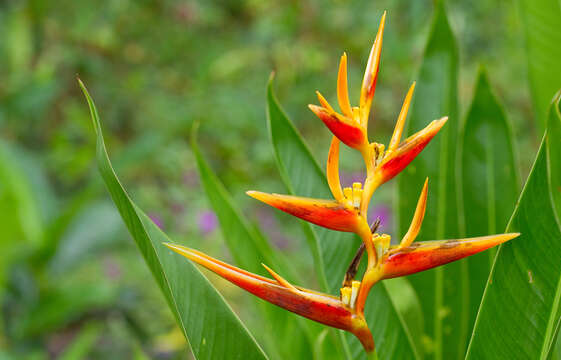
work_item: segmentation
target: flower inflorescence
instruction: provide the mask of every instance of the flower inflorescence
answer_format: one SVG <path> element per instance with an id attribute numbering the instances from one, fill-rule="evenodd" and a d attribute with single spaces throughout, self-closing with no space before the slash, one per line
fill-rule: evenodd
<path id="1" fill-rule="evenodd" d="M 502 234 L 468 239 L 418 242 L 413 248 L 411 245 L 419 233 L 427 205 L 428 179 L 424 183 L 410 227 L 398 245 L 391 245 L 390 235 L 377 233 L 379 220 L 371 228 L 367 222 L 368 205 L 376 189 L 402 171 L 427 145 L 447 121 L 447 117 L 432 121 L 427 127 L 401 141 L 404 127 L 415 87 L 414 82 L 406 95 L 388 146 L 369 141 L 367 130 L 369 117 L 379 69 L 386 13 L 384 13 L 368 59 L 362 83 L 358 108 L 351 106 L 348 94 L 347 69 L 347 57 L 345 53 L 341 56 L 337 80 L 337 97 L 341 113 L 336 112 L 325 98 L 317 91 L 319 105 L 309 105 L 310 109 L 317 115 L 333 134 L 328 156 L 326 170 L 327 181 L 334 199 L 318 199 L 251 191 L 247 194 L 280 210 L 312 223 L 332 230 L 355 233 L 361 238 L 362 243 L 343 278 L 343 283 L 338 297 L 320 293 L 293 285 L 265 265 L 274 280 L 265 278 L 234 267 L 192 249 L 177 245 L 167 244 L 171 249 L 206 267 L 246 290 L 270 302 L 300 315 L 330 326 L 351 332 L 360 340 L 366 351 L 374 351 L 374 341 L 365 319 L 364 312 L 365 303 L 372 286 L 380 280 L 402 276 L 432 268 L 479 252 L 518 236 L 518 234 Z M 363 182 L 354 182 L 351 187 L 342 188 L 339 175 L 339 151 L 341 142 L 347 146 L 360 152 L 365 163 L 366 177 Z M 367 255 L 367 267 L 361 279 L 356 281 L 358 265 L 365 251 Z"/>

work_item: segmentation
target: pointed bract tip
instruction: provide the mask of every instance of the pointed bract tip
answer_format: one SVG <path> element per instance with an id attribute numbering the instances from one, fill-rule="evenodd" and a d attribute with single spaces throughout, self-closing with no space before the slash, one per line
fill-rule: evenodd
<path id="1" fill-rule="evenodd" d="M 347 67 L 347 58 L 346 53 L 343 53 L 340 60 L 338 75 L 337 80 L 337 94 L 339 105 L 343 114 L 348 117 L 352 117 L 352 107 L 351 107 L 348 95 L 348 90 Z"/>
<path id="2" fill-rule="evenodd" d="M 308 104 L 308 108 L 317 115 L 324 109 L 323 107 L 312 104 Z"/>
<path id="3" fill-rule="evenodd" d="M 415 82 L 413 82 L 408 91 L 405 98 L 401 109 L 390 141 L 388 147 L 388 151 L 394 151 L 398 146 L 400 142 L 403 131 L 413 95 L 415 87 Z"/>
<path id="4" fill-rule="evenodd" d="M 495 235 L 496 239 L 496 243 L 499 244 L 506 242 L 520 236 L 522 234 L 520 233 L 504 233 L 506 234 L 501 234 Z"/>
<path id="5" fill-rule="evenodd" d="M 281 286 L 282 286 L 293 292 L 298 293 L 298 289 L 295 287 L 282 277 L 262 262 L 261 264 Z"/>
<path id="6" fill-rule="evenodd" d="M 165 242 L 161 243 L 173 251 L 180 254 L 184 254 L 185 252 L 183 248 L 179 245 L 173 243 L 167 242 Z"/>
<path id="7" fill-rule="evenodd" d="M 316 94 L 321 105 L 322 106 L 328 111 L 333 113 L 334 111 L 334 110 L 329 103 L 322 94 L 318 91 L 316 91 Z"/>
<path id="8" fill-rule="evenodd" d="M 263 201 L 262 199 L 266 198 L 268 194 L 263 192 L 252 190 L 248 190 L 247 192 L 246 190 L 246 195 L 258 200 Z"/>

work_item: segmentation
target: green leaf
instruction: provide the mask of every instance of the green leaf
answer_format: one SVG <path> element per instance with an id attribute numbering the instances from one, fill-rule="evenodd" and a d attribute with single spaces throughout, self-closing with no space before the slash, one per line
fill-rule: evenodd
<path id="1" fill-rule="evenodd" d="M 452 239 L 458 237 L 458 212 L 456 182 L 456 151 L 458 136 L 458 114 L 457 93 L 458 57 L 456 41 L 448 22 L 443 2 L 436 4 L 435 13 L 423 60 L 418 77 L 414 102 L 412 106 L 408 129 L 411 134 L 425 127 L 430 121 L 445 116 L 449 117 L 448 122 L 423 151 L 398 177 L 399 200 L 398 204 L 399 232 L 402 236 L 407 231 L 425 178 L 429 176 L 429 192 L 426 213 L 418 240 L 429 240 Z M 430 345 L 427 350 L 433 354 L 435 359 L 455 359 L 463 356 L 466 344 L 467 330 L 467 284 L 465 262 L 460 261 L 412 276 L 409 279 L 418 293 L 423 309 L 425 324 L 425 334 Z"/>
<path id="2" fill-rule="evenodd" d="M 561 217 L 561 140 L 561 89 L 555 97 L 550 108 L 548 123 L 548 136 L 546 139 L 550 164 L 549 168 L 551 180 L 553 200 L 555 205 L 558 218 Z"/>
<path id="3" fill-rule="evenodd" d="M 196 129 L 194 129 L 191 140 L 191 144 L 196 160 L 201 180 L 208 199 L 219 221 L 221 230 L 226 243 L 237 265 L 245 270 L 265 276 L 271 277 L 261 264 L 264 263 L 283 275 L 283 277 L 292 282 L 297 279 L 291 267 L 275 253 L 266 239 L 256 232 L 242 212 L 236 205 L 227 190 L 214 173 L 200 152 L 196 137 Z M 306 336 L 310 336 L 313 340 L 318 334 L 308 327 L 311 322 L 280 308 L 262 301 L 258 297 L 253 297 L 266 318 L 259 322 L 261 329 L 261 336 L 266 338 L 267 348 L 275 348 L 280 358 L 294 357 L 296 353 L 308 352 L 303 357 L 310 358 L 312 349 L 306 342 Z M 300 344 L 300 349 L 295 349 Z"/>
<path id="4" fill-rule="evenodd" d="M 272 76 L 268 85 L 268 101 L 267 112 L 269 129 L 274 152 L 279 170 L 289 193 L 297 195 L 324 198 L 332 198 L 325 176 L 299 133 L 280 107 L 273 93 Z M 384 359 L 399 358 L 418 358 L 418 354 L 414 346 L 406 324 L 398 312 L 387 291 L 386 286 L 383 282 L 373 288 L 366 303 L 365 312 L 366 319 L 371 328 L 380 358 Z M 304 223 L 304 229 L 310 234 L 312 250 L 316 253 L 316 268 L 320 276 L 327 276 L 323 282 L 333 294 L 339 289 L 347 267 L 358 246 L 358 242 L 349 234 L 329 230 Z M 366 358 L 366 354 L 358 341 L 354 336 L 347 334 L 342 345 L 349 344 L 347 355 L 354 359 Z"/>
<path id="5" fill-rule="evenodd" d="M 528 71 L 535 116 L 543 131 L 546 125 L 548 107 L 551 99 L 561 86 L 561 68 L 560 64 L 561 52 L 561 4 L 558 0 L 519 0 L 520 11 L 527 51 Z"/>
<path id="6" fill-rule="evenodd" d="M 511 125 L 493 92 L 485 71 L 480 68 L 472 102 L 467 115 L 462 133 L 461 146 L 461 174 L 463 206 L 464 230 L 462 236 L 473 237 L 503 232 L 512 213 L 519 191 L 518 173 L 516 168 L 513 147 Z M 490 272 L 496 249 L 491 249 L 482 253 L 467 258 L 469 285 L 469 328 L 473 327 L 485 285 Z"/>
<path id="7" fill-rule="evenodd" d="M 88 102 L 97 139 L 97 165 L 108 190 L 124 221 L 163 293 L 172 312 L 197 359 L 230 359 L 234 356 L 239 359 L 263 359 L 267 358 L 252 336 L 222 297 L 193 264 L 174 253 L 161 243 L 170 242 L 167 237 L 132 201 L 120 183 L 111 165 L 104 142 L 97 110 L 84 85 L 79 82 Z"/>
<path id="8" fill-rule="evenodd" d="M 558 330 L 561 298 L 561 268 L 559 262 L 561 251 L 561 230 L 552 199 L 550 188 L 561 185 L 557 183 L 550 183 L 548 168 L 551 165 L 546 144 L 551 140 L 558 141 L 559 137 L 549 139 L 553 134 L 548 131 L 544 137 L 532 169 L 520 197 L 516 208 L 507 228 L 507 232 L 520 232 L 521 236 L 499 248 L 484 294 L 467 355 L 467 359 L 496 358 L 521 359 L 546 359 L 554 344 L 556 328 Z"/>

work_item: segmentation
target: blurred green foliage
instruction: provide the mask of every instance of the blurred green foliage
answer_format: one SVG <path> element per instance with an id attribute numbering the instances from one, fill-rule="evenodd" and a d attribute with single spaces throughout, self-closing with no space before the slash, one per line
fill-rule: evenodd
<path id="1" fill-rule="evenodd" d="M 199 0 L 85 1 L 9 0 L 0 2 L 0 249 L 0 357 L 42 359 L 57 356 L 66 359 L 119 357 L 124 358 L 185 358 L 186 344 L 149 273 L 107 195 L 94 166 L 95 141 L 87 109 L 75 79 L 78 74 L 88 85 L 104 120 L 106 141 L 116 168 L 139 205 L 174 239 L 187 239 L 192 246 L 217 254 L 226 252 L 211 209 L 203 195 L 188 137 L 194 121 L 201 122 L 200 145 L 222 182 L 252 220 L 260 223 L 277 247 L 293 255 L 306 245 L 296 223 L 247 201 L 243 192 L 250 188 L 282 191 L 282 186 L 276 172 L 265 123 L 265 85 L 271 69 L 277 72 L 276 88 L 279 98 L 320 160 L 325 160 L 329 133 L 305 106 L 316 101 L 313 90 L 319 89 L 330 99 L 334 99 L 337 62 L 343 50 L 350 57 L 351 98 L 358 98 L 358 86 L 381 11 L 389 10 L 381 70 L 370 129 L 370 136 L 387 142 L 407 86 L 415 79 L 433 11 L 432 1 L 319 1 Z M 512 121 L 524 178 L 536 149 L 538 136 L 529 98 L 520 18 L 514 2 L 449 1 L 451 24 L 460 45 L 460 111 L 466 113 L 479 63 L 486 63 L 490 80 Z M 246 296 L 226 283 L 211 277 L 246 323 L 259 323 Z M 361 161 L 342 163 L 349 177 L 361 169 Z M 312 264 L 298 258 L 294 266 L 298 270 L 312 269 Z M 392 189 L 380 193 L 376 202 L 392 200 Z"/>

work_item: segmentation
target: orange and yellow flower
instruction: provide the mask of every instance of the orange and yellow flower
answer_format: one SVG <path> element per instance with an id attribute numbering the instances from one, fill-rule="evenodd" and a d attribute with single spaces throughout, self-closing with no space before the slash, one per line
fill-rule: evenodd
<path id="1" fill-rule="evenodd" d="M 369 142 L 367 133 L 368 121 L 379 69 L 385 18 L 384 12 L 368 61 L 362 84 L 358 107 L 352 107 L 348 95 L 347 70 L 347 54 L 341 57 L 337 81 L 337 96 L 341 113 L 336 112 L 321 94 L 317 93 L 321 106 L 309 105 L 310 109 L 320 118 L 333 134 L 327 162 L 327 180 L 333 199 L 318 199 L 251 191 L 247 194 L 271 206 L 312 223 L 332 230 L 355 233 L 361 237 L 363 244 L 346 274 L 339 296 L 324 294 L 293 285 L 265 265 L 273 279 L 253 274 L 220 261 L 198 251 L 174 244 L 165 244 L 172 250 L 205 267 L 247 291 L 271 303 L 317 322 L 353 333 L 361 342 L 367 352 L 374 350 L 374 341 L 364 316 L 364 305 L 372 287 L 380 280 L 408 275 L 448 263 L 477 253 L 516 237 L 517 233 L 486 236 L 468 239 L 414 242 L 420 230 L 426 209 L 428 190 L 428 178 L 423 186 L 411 224 L 399 245 L 392 246 L 389 234 L 379 234 L 368 226 L 367 219 L 368 205 L 375 190 L 403 170 L 427 145 L 447 121 L 447 117 L 432 121 L 426 128 L 401 141 L 406 118 L 411 104 L 415 83 L 410 88 L 406 96 L 388 147 L 375 142 Z M 339 154 L 340 142 L 360 152 L 364 160 L 366 169 L 366 180 L 354 183 L 351 187 L 342 188 L 339 176 Z M 356 266 L 364 248 L 368 259 L 366 270 L 360 282 L 355 280 Z"/>

